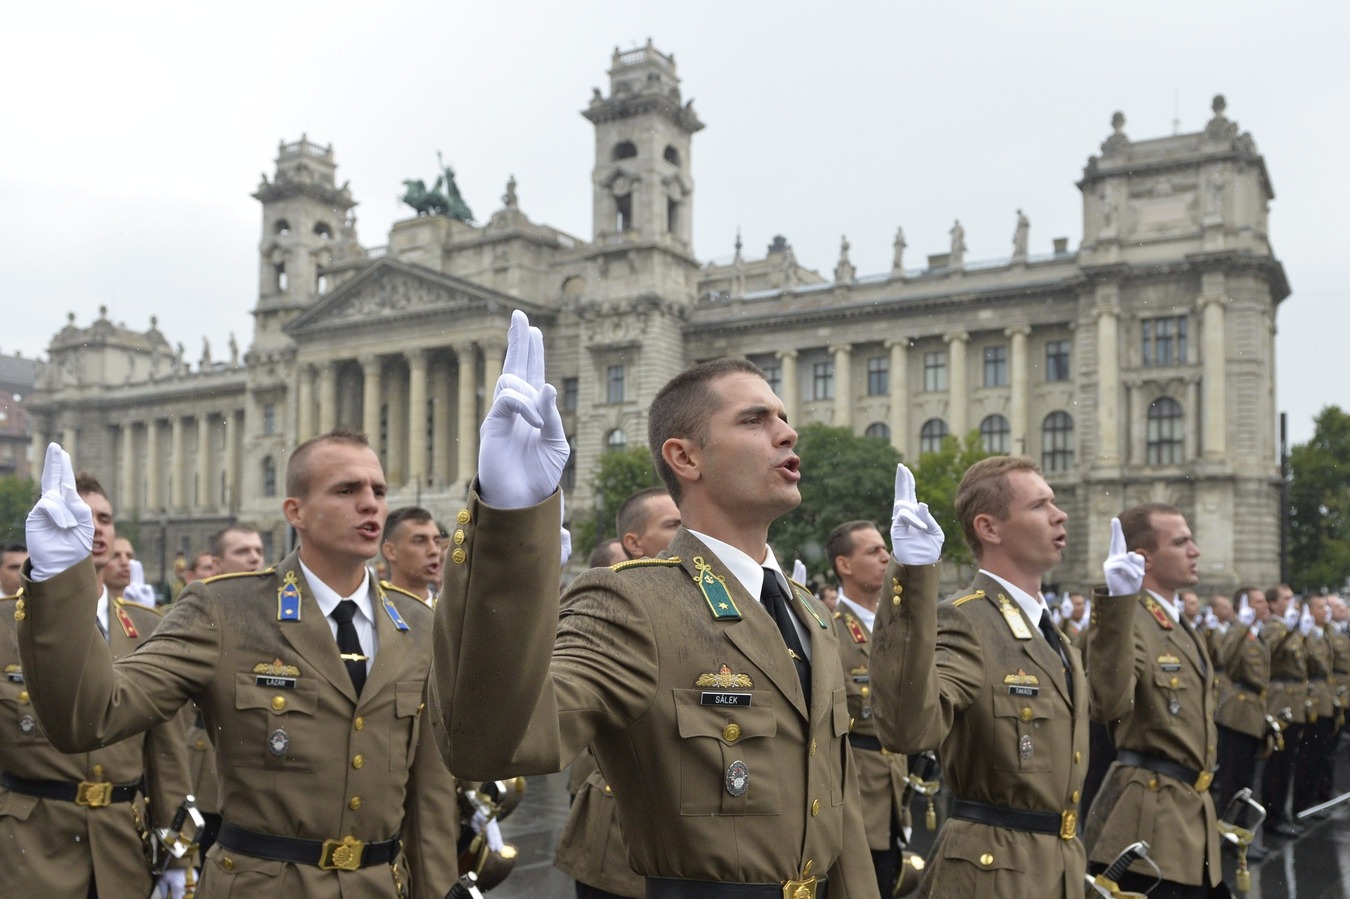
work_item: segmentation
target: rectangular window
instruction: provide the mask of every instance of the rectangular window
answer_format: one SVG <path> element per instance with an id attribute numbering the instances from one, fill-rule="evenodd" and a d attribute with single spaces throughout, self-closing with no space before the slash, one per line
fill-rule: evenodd
<path id="1" fill-rule="evenodd" d="M 579 390 L 577 378 L 564 378 L 562 382 L 563 389 L 562 406 L 562 411 L 567 412 L 577 412 Z"/>
<path id="2" fill-rule="evenodd" d="M 781 395 L 781 384 L 782 376 L 781 363 L 775 362 L 763 364 L 761 367 L 765 374 L 766 380 L 775 394 Z"/>
<path id="3" fill-rule="evenodd" d="M 615 404 L 624 402 L 624 365 L 608 365 L 606 373 L 606 398 L 608 403 Z"/>
<path id="4" fill-rule="evenodd" d="M 867 396 L 883 396 L 889 394 L 889 359 L 885 356 L 868 357 L 867 364 Z"/>
<path id="5" fill-rule="evenodd" d="M 984 348 L 984 386 L 989 387 L 1007 386 L 1008 382 L 1008 370 L 1007 347 L 1001 345 Z"/>
<path id="6" fill-rule="evenodd" d="M 1168 317 L 1143 320 L 1142 325 L 1142 337 L 1143 365 L 1152 367 L 1181 365 L 1186 363 L 1187 353 L 1187 319 L 1183 317 Z"/>
<path id="7" fill-rule="evenodd" d="M 924 390 L 928 392 L 944 391 L 948 388 L 947 350 L 939 350 L 924 353 Z"/>
<path id="8" fill-rule="evenodd" d="M 1046 381 L 1053 382 L 1070 380 L 1070 340 L 1055 340 L 1046 342 L 1046 360 L 1045 365 Z"/>
<path id="9" fill-rule="evenodd" d="M 829 400 L 834 398 L 834 366 L 832 362 L 817 362 L 812 365 L 812 400 Z"/>
<path id="10" fill-rule="evenodd" d="M 274 403 L 266 403 L 263 408 L 263 431 L 264 435 L 272 435 L 276 433 L 276 408 Z"/>

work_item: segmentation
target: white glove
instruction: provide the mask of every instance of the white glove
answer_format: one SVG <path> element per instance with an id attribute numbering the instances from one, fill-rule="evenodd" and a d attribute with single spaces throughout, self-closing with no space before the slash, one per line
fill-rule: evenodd
<path id="1" fill-rule="evenodd" d="M 1061 618 L 1066 620 L 1071 618 L 1073 610 L 1073 605 L 1069 594 L 1065 592 L 1062 600 L 1059 606 L 1059 610 Z"/>
<path id="2" fill-rule="evenodd" d="M 1286 626 L 1292 630 L 1298 626 L 1300 615 L 1300 611 L 1291 601 L 1289 606 L 1283 615 Z"/>
<path id="3" fill-rule="evenodd" d="M 902 463 L 897 465 L 891 534 L 892 538 L 892 556 L 900 563 L 906 565 L 924 565 L 936 563 L 940 558 L 945 536 L 929 510 L 927 504 L 917 502 L 915 479 L 911 471 Z"/>
<path id="4" fill-rule="evenodd" d="M 494 819 L 488 822 L 484 832 L 489 849 L 493 852 L 501 852 L 505 845 L 498 821 Z"/>
<path id="5" fill-rule="evenodd" d="M 152 608 L 156 607 L 156 597 L 153 587 L 144 583 L 144 572 L 142 562 L 133 559 L 130 563 L 130 582 L 123 592 L 124 599 Z"/>
<path id="6" fill-rule="evenodd" d="M 1310 608 L 1305 604 L 1301 615 L 1299 619 L 1299 629 L 1302 635 L 1306 637 L 1316 629 L 1319 637 L 1321 636 L 1320 629 L 1317 628 L 1317 624 L 1311 613 Z"/>
<path id="7" fill-rule="evenodd" d="M 544 382 L 544 356 L 542 334 L 538 328 L 531 328 L 525 313 L 515 310 L 508 331 L 508 343 L 502 373 L 495 386 L 493 402 L 480 429 L 479 464 L 479 491 L 484 502 L 499 509 L 518 509 L 536 505 L 556 491 L 570 453 L 556 401 L 556 388 Z"/>
<path id="8" fill-rule="evenodd" d="M 1239 621 L 1243 626 L 1250 627 L 1255 620 L 1255 616 L 1254 609 L 1244 602 L 1242 608 L 1238 611 L 1237 616 Z"/>
<path id="9" fill-rule="evenodd" d="M 1113 596 L 1136 595 L 1141 589 L 1144 576 L 1145 561 L 1142 555 L 1128 550 L 1121 525 L 1118 518 L 1112 518 L 1112 533 L 1109 554 L 1103 565 L 1104 573 L 1109 593 Z"/>
<path id="10" fill-rule="evenodd" d="M 1091 621 L 1091 614 L 1092 602 L 1090 596 L 1085 596 L 1084 611 L 1081 621 L 1082 622 L 1081 626 L 1085 627 L 1089 625 Z"/>
<path id="11" fill-rule="evenodd" d="M 798 583 L 802 584 L 806 584 L 808 575 L 806 567 L 803 561 L 799 559 L 795 559 L 793 564 L 792 573 L 792 579 Z"/>
<path id="12" fill-rule="evenodd" d="M 31 562 L 31 579 L 35 582 L 42 582 L 80 562 L 91 554 L 94 530 L 91 509 L 76 492 L 74 471 L 69 455 L 55 442 L 48 444 L 41 480 L 43 491 L 38 501 L 28 515 L 26 523 L 26 539 Z"/>
<path id="13" fill-rule="evenodd" d="M 1207 629 L 1212 630 L 1219 628 L 1220 623 L 1212 609 L 1207 609 L 1204 615 L 1204 624 Z"/>
<path id="14" fill-rule="evenodd" d="M 572 537 L 569 530 L 563 525 L 560 530 L 561 558 L 560 564 L 565 566 L 572 553 Z M 563 521 L 566 522 L 565 505 L 565 501 L 564 496 L 560 494 L 560 515 Z"/>
<path id="15" fill-rule="evenodd" d="M 158 896 L 164 899 L 183 899 L 186 892 L 186 868 L 168 868 L 160 876 L 155 887 Z"/>

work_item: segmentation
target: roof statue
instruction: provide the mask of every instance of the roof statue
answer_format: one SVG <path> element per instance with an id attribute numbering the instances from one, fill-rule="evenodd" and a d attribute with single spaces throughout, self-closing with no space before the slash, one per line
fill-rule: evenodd
<path id="1" fill-rule="evenodd" d="M 430 191 L 422 179 L 404 179 L 405 193 L 399 200 L 413 208 L 418 215 L 442 215 L 469 224 L 473 224 L 473 214 L 458 190 L 453 169 L 443 162 L 442 154 L 438 151 L 437 156 L 441 171 Z"/>

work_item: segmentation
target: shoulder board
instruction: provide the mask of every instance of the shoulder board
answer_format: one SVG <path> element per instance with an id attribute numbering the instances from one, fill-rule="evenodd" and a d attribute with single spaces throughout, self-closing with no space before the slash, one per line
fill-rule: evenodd
<path id="1" fill-rule="evenodd" d="M 138 609 L 144 611 L 160 616 L 164 614 L 158 607 L 151 607 L 129 601 L 121 597 L 116 597 L 114 600 L 115 605 L 121 607 Z"/>
<path id="2" fill-rule="evenodd" d="M 410 598 L 423 605 L 427 605 L 427 601 L 405 589 L 397 586 L 386 580 L 380 579 L 378 582 L 381 588 L 388 592 L 393 592 L 398 593 Z"/>
<path id="3" fill-rule="evenodd" d="M 953 605 L 960 606 L 972 600 L 983 598 L 985 595 L 983 590 L 977 590 L 972 593 L 953 600 Z"/>
<path id="4" fill-rule="evenodd" d="M 227 579 L 256 576 L 273 575 L 276 570 L 273 566 L 256 572 L 236 572 L 219 574 L 202 580 L 202 584 L 210 584 Z"/>
<path id="5" fill-rule="evenodd" d="M 618 572 L 641 567 L 669 567 L 681 565 L 682 561 L 678 555 L 666 558 L 642 558 L 629 560 L 610 566 L 612 571 Z"/>

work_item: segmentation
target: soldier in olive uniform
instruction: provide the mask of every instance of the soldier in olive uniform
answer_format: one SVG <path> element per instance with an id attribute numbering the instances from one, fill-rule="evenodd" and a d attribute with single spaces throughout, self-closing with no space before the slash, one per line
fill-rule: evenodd
<path id="1" fill-rule="evenodd" d="M 431 655 L 431 611 L 414 599 L 378 588 L 364 563 L 378 551 L 386 509 L 386 487 L 379 460 L 362 435 L 338 431 L 302 443 L 289 457 L 284 510 L 302 545 L 273 569 L 190 584 L 151 638 L 114 668 L 97 629 L 84 625 L 96 591 L 80 521 L 89 512 L 64 489 L 68 457 L 54 444 L 49 447 L 42 498 L 28 520 L 32 559 L 27 616 L 18 629 L 21 655 L 33 682 L 33 700 L 54 744 L 70 752 L 125 738 L 173 717 L 188 700 L 196 700 L 218 752 L 223 823 L 216 844 L 208 854 L 198 896 L 303 897 L 359 896 L 440 899 L 456 879 L 455 836 L 457 817 L 452 780 L 421 722 Z"/>
<path id="2" fill-rule="evenodd" d="M 1040 593 L 1041 577 L 1063 559 L 1066 515 L 1054 505 L 1054 494 L 1030 458 L 997 456 L 975 463 L 964 475 L 956 493 L 957 518 L 981 568 L 967 592 L 942 604 L 895 588 L 909 571 L 899 558 L 891 567 L 892 600 L 881 602 L 871 656 L 874 714 L 884 745 L 907 754 L 937 748 L 945 780 L 956 801 L 934 844 L 920 895 L 1025 897 L 1029 899 L 1080 899 L 1085 887 L 1086 857 L 1077 833 L 1077 809 L 1087 764 L 1089 698 L 1078 651 L 1055 629 Z"/>
<path id="3" fill-rule="evenodd" d="M 173 719 L 120 742 L 69 755 L 51 745 L 30 701 L 28 678 L 18 656 L 17 625 L 31 610 L 31 602 L 16 594 L 0 600 L 0 661 L 5 671 L 0 686 L 0 897 L 39 896 L 49 899 L 100 896 L 109 899 L 144 899 L 154 884 L 142 842 L 152 828 L 166 827 L 190 790 L 181 723 Z M 157 612 L 113 594 L 101 583 L 93 587 L 98 596 L 95 615 L 112 657 L 123 658 L 149 637 L 161 621 Z M 111 506 L 96 479 L 82 474 L 76 481 L 77 492 L 91 508 L 95 534 L 93 560 L 101 573 L 110 557 L 116 533 Z M 164 874 L 176 896 L 182 893 L 185 873 L 180 867 Z"/>
<path id="4" fill-rule="evenodd" d="M 568 453 L 554 389 L 543 382 L 543 336 L 517 311 L 512 319 L 503 374 L 481 433 L 478 478 L 458 519 L 462 543 L 451 557 L 444 595 L 437 607 L 434 677 L 442 752 L 455 772 L 474 777 L 559 771 L 589 743 L 613 793 L 634 870 L 646 877 L 647 897 L 779 897 L 787 895 L 878 897 L 862 822 L 839 649 L 825 610 L 802 585 L 787 582 L 766 542 L 770 522 L 799 504 L 796 435 L 762 372 L 745 360 L 717 359 L 683 372 L 662 388 L 649 409 L 649 444 L 685 522 L 662 557 L 588 570 L 574 581 L 557 610 L 559 482 Z M 930 582 L 912 586 L 916 593 L 936 589 Z"/>
<path id="5" fill-rule="evenodd" d="M 1270 671 L 1270 651 L 1261 634 L 1272 616 L 1263 592 L 1255 588 L 1241 588 L 1238 592 L 1239 617 L 1229 627 L 1220 641 L 1216 663 L 1226 673 L 1227 685 L 1219 694 L 1219 702 L 1215 715 L 1218 743 L 1217 807 L 1223 811 L 1237 792 L 1244 788 L 1255 788 L 1255 764 L 1267 733 L 1265 702 L 1268 694 Z"/>
<path id="6" fill-rule="evenodd" d="M 1288 807 L 1297 752 L 1308 717 L 1308 674 L 1302 636 L 1297 628 L 1290 628 L 1283 619 L 1294 596 L 1288 585 L 1279 585 L 1265 591 L 1271 614 L 1260 636 L 1270 648 L 1270 683 L 1266 703 L 1267 714 L 1278 715 L 1287 708 L 1293 717 L 1284 732 L 1284 746 L 1271 754 L 1262 775 L 1261 800 L 1267 811 L 1265 832 L 1291 839 L 1302 834 L 1302 828 L 1291 820 Z"/>
<path id="7" fill-rule="evenodd" d="M 1209 791 L 1216 763 L 1217 737 L 1214 722 L 1213 668 L 1204 642 L 1185 613 L 1179 589 L 1197 583 L 1199 550 L 1184 517 L 1176 508 L 1158 503 L 1128 508 L 1112 525 L 1112 549 L 1104 566 L 1107 588 L 1097 590 L 1093 603 L 1094 632 L 1087 668 L 1094 719 L 1111 724 L 1116 756 L 1086 821 L 1084 840 L 1094 873 L 1102 873 L 1128 845 L 1143 839 L 1151 847 L 1149 857 L 1163 878 L 1152 890 L 1154 866 L 1138 861 L 1118 882 L 1121 888 L 1163 899 L 1203 899 L 1213 894 L 1228 895 L 1222 881 L 1216 810 Z"/>
<path id="8" fill-rule="evenodd" d="M 1333 649 L 1323 627 L 1330 621 L 1327 596 L 1314 596 L 1307 599 L 1300 629 L 1304 642 L 1309 688 L 1308 718 L 1298 750 L 1293 787 L 1293 807 L 1295 814 L 1331 798 L 1323 793 L 1323 772 L 1330 770 L 1333 764 L 1331 751 L 1334 739 L 1335 717 L 1333 678 Z"/>

